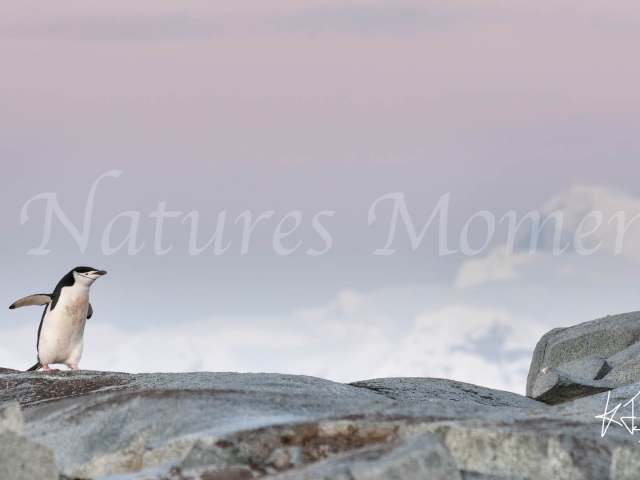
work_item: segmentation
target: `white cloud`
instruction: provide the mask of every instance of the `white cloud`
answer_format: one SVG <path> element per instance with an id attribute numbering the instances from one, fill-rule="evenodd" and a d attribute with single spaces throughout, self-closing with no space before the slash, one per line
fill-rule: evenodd
<path id="1" fill-rule="evenodd" d="M 0 331 L 0 338 L 2 341 L 0 344 L 0 367 L 8 368 L 21 369 L 25 370 L 35 364 L 36 360 L 35 350 L 36 344 L 37 324 L 35 330 L 30 327 L 23 327 L 7 331 Z M 24 347 L 30 347 L 29 351 Z"/>
<path id="2" fill-rule="evenodd" d="M 82 369 L 89 369 L 130 372 L 134 373 L 155 371 L 172 372 L 205 370 L 218 371 L 254 371 L 260 364 L 255 358 L 246 354 L 246 350 L 255 350 L 266 353 L 303 347 L 310 338 L 286 328 L 270 327 L 273 318 L 266 317 L 258 319 L 262 325 L 242 326 L 248 319 L 233 318 L 215 319 L 211 321 L 194 321 L 171 327 L 160 327 L 137 332 L 125 331 L 109 323 L 93 322 L 89 320 L 85 331 L 83 360 L 80 365 Z M 25 369 L 36 363 L 35 349 L 37 326 L 1 332 L 1 338 L 13 340 L 0 345 L 0 366 L 17 369 Z"/>
<path id="3" fill-rule="evenodd" d="M 582 245 L 586 248 L 594 248 L 602 244 L 594 255 L 617 256 L 640 264 L 640 218 L 632 221 L 636 215 L 640 215 L 640 200 L 624 192 L 612 188 L 600 186 L 574 185 L 566 192 L 553 196 L 540 209 L 542 222 L 552 213 L 558 211 L 562 212 L 561 246 L 568 244 L 573 245 L 575 233 L 583 220 L 588 214 L 595 211 L 602 212 L 603 223 L 590 235 L 582 240 Z M 506 256 L 506 246 L 495 247 L 486 257 L 469 259 L 460 265 L 454 285 L 460 289 L 497 281 L 518 279 L 522 277 L 523 267 L 547 269 L 549 264 L 554 264 L 557 273 L 565 275 L 580 272 L 580 261 L 572 247 L 556 257 L 549 253 L 554 241 L 555 220 L 550 220 L 541 232 L 535 254 L 529 255 L 529 240 L 531 236 L 531 228 L 529 224 L 519 232 L 523 247 L 526 251 L 517 251 Z M 586 233 L 596 226 L 593 218 L 584 224 L 582 231 Z M 620 232 L 618 214 L 623 221 L 623 227 L 629 225 L 625 233 Z M 621 248 L 618 252 L 617 243 L 621 241 Z"/>
<path id="4" fill-rule="evenodd" d="M 505 254 L 506 250 L 506 246 L 501 246 L 494 249 L 487 257 L 469 260 L 463 263 L 459 268 L 455 282 L 455 287 L 461 289 L 493 281 L 516 279 L 519 275 L 517 268 L 531 261 L 532 256 L 527 253 L 513 253 L 509 255 Z"/>
<path id="5" fill-rule="evenodd" d="M 369 328 L 376 327 L 389 327 L 393 325 L 393 320 L 383 313 L 377 305 L 374 296 L 361 294 L 352 289 L 346 289 L 339 293 L 337 298 L 324 307 L 304 309 L 294 312 L 293 316 L 296 320 L 321 329 L 332 332 L 338 336 L 345 336 L 350 330 L 357 329 L 365 325 Z"/>
<path id="6" fill-rule="evenodd" d="M 307 350 L 303 357 L 294 362 L 292 373 L 304 373 L 344 382 L 372 377 L 381 359 L 395 350 L 397 342 L 393 338 L 397 328 L 397 319 L 393 320 L 379 308 L 375 295 L 366 295 L 350 289 L 341 292 L 336 299 L 324 307 L 295 311 L 293 317 L 299 325 L 306 327 L 311 341 L 323 348 Z"/>
<path id="7" fill-rule="evenodd" d="M 591 212 L 596 211 L 602 212 L 604 220 L 599 228 L 584 241 L 585 246 L 595 246 L 602 240 L 601 252 L 613 255 L 616 251 L 616 242 L 618 238 L 618 223 L 617 219 L 610 220 L 616 215 L 623 211 L 625 218 L 625 222 L 629 223 L 634 216 L 640 214 L 640 200 L 622 191 L 612 188 L 600 186 L 574 185 L 568 191 L 553 197 L 543 206 L 542 211 L 543 218 L 554 211 L 561 211 L 563 215 L 563 237 L 568 241 L 573 241 L 573 236 L 582 220 Z M 630 225 L 624 237 L 622 256 L 640 264 L 640 249 L 636 246 L 640 245 L 640 219 Z M 552 229 L 549 229 L 545 238 L 551 245 Z M 584 227 L 584 231 L 589 231 L 591 226 L 587 223 Z"/>
<path id="8" fill-rule="evenodd" d="M 258 350 L 266 354 L 275 350 L 285 350 L 304 346 L 309 341 L 307 337 L 284 328 L 270 327 L 270 318 L 263 318 L 258 325 L 243 327 L 243 320 L 230 318 L 225 321 L 199 321 L 178 326 L 153 329 L 135 333 L 126 332 L 106 323 L 87 327 L 85 350 L 86 363 L 81 366 L 88 369 L 92 368 L 131 372 L 212 370 L 219 371 L 247 371 L 260 365 L 252 356 L 246 355 L 245 350 Z"/>
<path id="9" fill-rule="evenodd" d="M 345 291 L 333 302 L 325 308 L 297 312 L 297 318 L 315 324 L 313 339 L 325 343 L 325 350 L 310 353 L 304 359 L 297 359 L 294 373 L 305 373 L 344 382 L 368 378 L 391 377 L 438 377 L 473 383 L 493 388 L 523 392 L 533 349 L 539 339 L 549 328 L 522 318 L 511 318 L 504 308 L 481 308 L 457 304 L 434 310 L 427 310 L 417 316 L 404 331 L 396 332 L 398 325 L 381 312 L 376 305 L 375 295 L 362 295 L 352 291 Z M 338 349 L 329 353 L 332 344 Z"/>
<path id="10" fill-rule="evenodd" d="M 414 376 L 447 378 L 500 389 L 524 392 L 532 352 L 538 340 L 547 329 L 541 325 L 527 320 L 510 318 L 505 309 L 481 309 L 460 305 L 453 305 L 437 311 L 424 313 L 417 318 L 412 330 L 401 343 L 393 356 L 382 364 L 378 370 L 379 376 Z"/>
<path id="11" fill-rule="evenodd" d="M 522 392 L 532 349 L 546 329 L 523 320 L 515 321 L 502 309 L 489 309 L 458 305 L 427 311 L 409 320 L 403 329 L 400 318 L 393 319 L 378 306 L 378 297 L 389 296 L 389 291 L 365 295 L 353 290 L 345 290 L 326 306 L 294 312 L 290 317 L 216 318 L 205 321 L 186 322 L 179 326 L 154 328 L 139 332 L 128 332 L 109 324 L 89 321 L 85 334 L 85 351 L 81 367 L 87 369 L 134 372 L 167 371 L 226 371 L 249 372 L 265 371 L 311 375 L 342 382 L 389 376 L 434 376 L 475 383 L 490 387 Z M 13 339 L 0 346 L 0 366 L 25 370 L 35 362 L 35 353 L 31 347 L 35 342 L 36 328 L 23 328 L 2 332 L 2 337 Z"/>

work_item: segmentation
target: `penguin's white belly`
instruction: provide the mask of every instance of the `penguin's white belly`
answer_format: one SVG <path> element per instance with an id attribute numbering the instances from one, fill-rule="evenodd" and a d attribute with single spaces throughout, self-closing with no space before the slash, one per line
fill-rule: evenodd
<path id="1" fill-rule="evenodd" d="M 63 364 L 70 365 L 79 363 L 82 355 L 83 343 L 83 337 L 89 302 L 88 290 L 68 287 L 63 290 L 53 312 L 48 306 L 42 325 L 38 347 L 39 361 L 43 364 Z"/>

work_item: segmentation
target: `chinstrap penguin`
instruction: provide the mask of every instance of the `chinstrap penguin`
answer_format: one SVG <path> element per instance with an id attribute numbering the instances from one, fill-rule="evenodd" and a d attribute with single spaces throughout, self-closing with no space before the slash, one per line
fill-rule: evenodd
<path id="1" fill-rule="evenodd" d="M 13 309 L 33 305 L 45 306 L 38 332 L 37 346 L 38 362 L 26 371 L 35 371 L 42 367 L 46 371 L 54 370 L 49 367 L 50 364 L 64 364 L 75 370 L 79 370 L 78 365 L 82 355 L 83 347 L 83 337 L 86 319 L 92 318 L 93 310 L 89 300 L 89 293 L 90 287 L 96 279 L 106 274 L 107 272 L 88 267 L 77 267 L 64 276 L 56 286 L 52 294 L 38 294 L 29 296 L 17 301 L 8 308 Z"/>

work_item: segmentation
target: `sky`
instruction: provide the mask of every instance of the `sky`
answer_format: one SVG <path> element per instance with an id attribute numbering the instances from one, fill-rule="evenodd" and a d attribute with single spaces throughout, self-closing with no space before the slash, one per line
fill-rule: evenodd
<path id="1" fill-rule="evenodd" d="M 110 272 L 91 288 L 94 316 L 87 324 L 81 368 L 126 371 L 264 371 L 312 375 L 343 382 L 390 376 L 442 377 L 523 393 L 532 350 L 545 331 L 640 308 L 636 287 L 640 263 L 640 222 L 628 228 L 621 252 L 616 250 L 616 213 L 625 212 L 627 221 L 639 213 L 640 82 L 640 11 L 634 2 L 536 1 L 439 2 L 355 0 L 292 2 L 115 1 L 101 4 L 65 0 L 46 6 L 0 0 L 0 266 L 0 299 L 7 305 L 28 294 L 52 291 L 58 280 L 75 266 L 87 265 Z M 586 247 L 602 246 L 592 255 L 581 255 L 573 246 L 554 256 L 552 225 L 544 227 L 534 255 L 528 249 L 529 222 L 520 229 L 513 252 L 507 256 L 508 228 L 502 217 L 512 210 L 519 220 L 530 211 L 563 213 L 562 242 L 571 242 L 585 214 L 602 211 L 603 224 L 583 242 Z M 0 366 L 24 370 L 36 362 L 35 340 L 41 311 L 33 306 L 0 314 Z M 375 255 L 388 244 L 394 202 L 378 198 L 401 194 L 418 234 L 445 195 L 448 199 L 447 248 L 458 252 L 440 256 L 438 217 L 415 246 L 401 219 L 393 240 L 394 255 Z M 58 209 L 80 233 L 87 227 L 86 246 L 79 245 L 57 214 L 53 214 L 46 256 L 30 254 L 41 247 L 53 194 Z M 489 227 L 484 216 L 468 219 L 483 210 L 495 218 L 495 233 L 483 249 Z M 156 238 L 159 208 L 167 212 L 159 245 Z M 97 181 L 92 208 L 85 222 L 88 195 Z M 244 226 L 262 216 L 248 237 Z M 480 252 L 466 256 L 462 243 Z M 220 238 L 196 255 L 216 233 Z"/>

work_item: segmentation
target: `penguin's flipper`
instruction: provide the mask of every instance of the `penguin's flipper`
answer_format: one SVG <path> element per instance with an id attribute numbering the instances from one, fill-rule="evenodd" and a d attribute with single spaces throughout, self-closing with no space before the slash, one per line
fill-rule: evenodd
<path id="1" fill-rule="evenodd" d="M 21 299 L 12 304 L 8 309 L 13 309 L 22 307 L 27 306 L 42 306 L 51 303 L 52 299 L 52 295 L 48 294 L 36 294 Z"/>
<path id="2" fill-rule="evenodd" d="M 89 302 L 88 308 L 88 312 L 87 319 L 90 319 L 93 315 L 93 309 L 90 303 Z"/>

